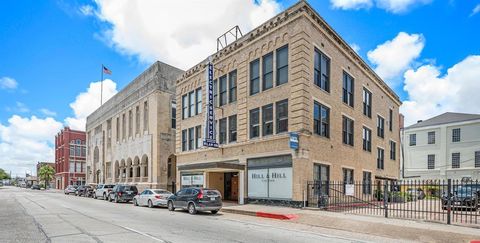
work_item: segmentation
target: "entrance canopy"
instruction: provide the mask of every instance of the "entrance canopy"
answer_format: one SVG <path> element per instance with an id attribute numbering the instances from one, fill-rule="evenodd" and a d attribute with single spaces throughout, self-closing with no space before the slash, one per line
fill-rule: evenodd
<path id="1" fill-rule="evenodd" d="M 208 170 L 210 171 L 219 170 L 245 170 L 245 166 L 244 164 L 240 164 L 238 160 L 233 160 L 235 161 L 218 162 L 214 162 L 198 163 L 181 165 L 177 165 L 178 170 L 181 171 L 204 170 Z"/>

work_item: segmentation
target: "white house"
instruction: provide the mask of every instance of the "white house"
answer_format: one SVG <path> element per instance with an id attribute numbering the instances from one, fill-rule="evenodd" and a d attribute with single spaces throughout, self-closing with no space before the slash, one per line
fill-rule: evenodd
<path id="1" fill-rule="evenodd" d="M 404 179 L 450 179 L 463 180 L 467 179 L 480 180 L 480 115 L 448 112 L 424 121 L 419 121 L 415 124 L 405 128 L 402 133 L 403 147 L 402 175 Z"/>

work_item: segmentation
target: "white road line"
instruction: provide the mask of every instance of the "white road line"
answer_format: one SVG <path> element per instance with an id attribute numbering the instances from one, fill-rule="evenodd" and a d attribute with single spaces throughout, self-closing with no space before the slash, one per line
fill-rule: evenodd
<path id="1" fill-rule="evenodd" d="M 148 237 L 152 239 L 160 242 L 166 243 L 168 242 L 161 239 L 155 237 L 143 232 L 127 227 L 119 225 L 118 226 L 130 231 L 137 233 L 144 236 Z"/>

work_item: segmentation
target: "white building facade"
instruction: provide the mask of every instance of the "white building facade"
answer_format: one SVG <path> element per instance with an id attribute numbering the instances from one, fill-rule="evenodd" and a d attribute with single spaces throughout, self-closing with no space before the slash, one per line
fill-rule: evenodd
<path id="1" fill-rule="evenodd" d="M 403 165 L 403 179 L 443 179 L 466 180 L 476 180 L 480 179 L 480 115 L 473 114 L 453 113 L 448 112 L 425 121 L 421 121 L 404 129 L 403 134 L 403 147 L 404 151 L 402 165 Z"/>

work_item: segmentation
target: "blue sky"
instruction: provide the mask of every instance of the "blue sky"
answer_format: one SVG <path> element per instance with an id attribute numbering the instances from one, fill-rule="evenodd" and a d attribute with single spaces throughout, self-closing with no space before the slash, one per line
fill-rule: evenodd
<path id="1" fill-rule="evenodd" d="M 238 23 L 244 30 L 249 30 L 274 14 L 296 2 L 291 0 L 276 2 L 272 0 L 258 0 L 253 4 L 243 0 L 203 2 L 198 6 L 180 1 L 144 1 L 140 4 L 124 4 L 123 10 L 114 5 L 123 3 L 100 0 L 96 2 L 88 1 L 40 1 L 4 0 L 0 12 L 0 153 L 17 155 L 10 158 L 14 162 L 2 166 L 11 168 L 20 163 L 23 170 L 29 166 L 27 160 L 52 159 L 52 131 L 67 123 L 66 118 L 82 120 L 88 112 L 97 106 L 93 105 L 82 111 L 71 107 L 70 103 L 85 104 L 89 92 L 94 89 L 93 83 L 100 79 L 100 68 L 102 63 L 114 72 L 110 77 L 116 84 L 110 86 L 110 96 L 123 87 L 157 59 L 184 68 L 199 61 L 214 50 L 216 37 L 228 28 Z M 385 50 L 393 46 L 387 45 L 377 51 L 377 60 L 366 54 L 391 40 L 402 54 L 402 48 L 411 51 L 413 55 L 402 57 L 405 65 L 396 68 L 388 81 L 406 104 L 402 111 L 412 113 L 410 121 L 450 110 L 480 113 L 477 107 L 464 107 L 462 101 L 448 102 L 456 97 L 469 92 L 460 90 L 446 101 L 442 93 L 451 90 L 451 84 L 460 82 L 472 90 L 473 74 L 463 79 L 461 70 L 479 69 L 477 57 L 480 53 L 480 13 L 474 13 L 475 6 L 480 12 L 480 0 L 465 1 L 445 0 L 410 0 L 406 6 L 388 6 L 389 0 L 364 0 L 360 1 L 340 0 L 311 1 L 310 5 L 349 43 L 359 47 L 358 53 L 374 68 L 392 69 L 390 65 L 384 63 Z M 35 141 L 39 147 L 35 155 L 21 156 L 26 153 L 15 140 L 16 136 L 25 141 Z M 215 9 L 228 9 L 232 7 L 240 9 L 237 18 L 231 14 L 205 16 L 205 12 Z M 29 129 L 42 128 L 48 132 L 30 135 L 13 131 L 23 128 L 18 124 L 25 124 Z M 436 100 L 425 105 L 421 98 L 427 96 Z M 180 24 L 161 18 L 181 18 Z M 401 32 L 405 33 L 403 42 L 396 38 Z M 450 75 L 447 70 L 457 64 L 461 68 L 455 68 Z M 434 88 L 426 90 L 421 87 L 443 87 L 439 91 Z M 84 93 L 84 103 L 79 102 L 79 96 Z M 243 20 L 242 16 L 249 16 L 253 21 Z M 364 5 L 351 5 L 360 2 Z M 178 50 L 179 56 L 172 51 Z"/>

